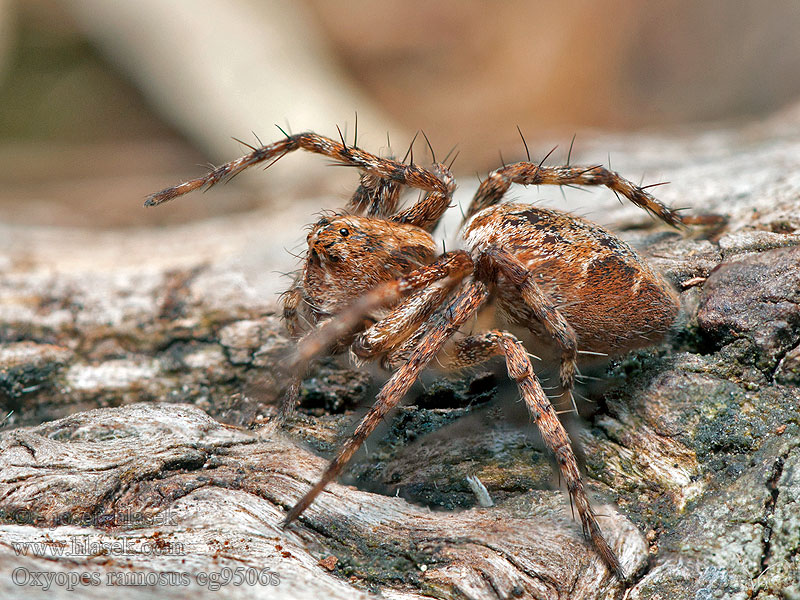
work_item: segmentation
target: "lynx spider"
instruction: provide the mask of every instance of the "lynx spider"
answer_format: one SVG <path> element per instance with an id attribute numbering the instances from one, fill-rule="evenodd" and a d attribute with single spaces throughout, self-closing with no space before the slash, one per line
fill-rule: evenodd
<path id="1" fill-rule="evenodd" d="M 673 227 L 681 226 L 683 218 L 640 187 L 601 166 L 546 166 L 528 161 L 497 168 L 481 183 L 467 211 L 460 235 L 465 249 L 439 253 L 431 233 L 450 204 L 456 183 L 447 165 L 437 162 L 428 168 L 371 154 L 353 145 L 305 131 L 265 145 L 200 177 L 151 195 L 145 203 L 149 207 L 230 178 L 253 165 L 277 160 L 297 148 L 324 155 L 360 171 L 360 183 L 344 212 L 322 217 L 311 227 L 304 264 L 292 287 L 282 295 L 285 321 L 293 336 L 300 338 L 292 364 L 295 378 L 281 407 L 282 419 L 293 411 L 301 375 L 310 359 L 328 350 L 349 349 L 359 360 L 377 360 L 395 372 L 380 391 L 375 402 L 312 489 L 289 511 L 284 524 L 294 521 L 341 471 L 384 416 L 399 403 L 424 368 L 435 358 L 457 369 L 477 365 L 498 354 L 505 358 L 508 374 L 515 381 L 546 446 L 553 452 L 584 530 L 608 567 L 623 581 L 626 573 L 604 536 L 585 492 L 570 440 L 537 377 L 525 346 L 508 328 L 518 329 L 537 344 L 553 347 L 560 356 L 559 381 L 565 393 L 571 396 L 579 353 L 614 355 L 661 340 L 679 312 L 676 292 L 624 242 L 587 220 L 556 210 L 511 203 L 500 204 L 511 184 L 604 185 Z M 454 337 L 490 298 L 507 328 Z M 423 190 L 422 197 L 408 208 L 398 209 L 401 185 Z"/>

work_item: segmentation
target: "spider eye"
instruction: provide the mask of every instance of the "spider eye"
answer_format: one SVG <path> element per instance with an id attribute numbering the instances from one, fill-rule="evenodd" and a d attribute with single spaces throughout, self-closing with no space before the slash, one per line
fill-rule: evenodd
<path id="1" fill-rule="evenodd" d="M 347 237 L 349 235 L 349 231 L 347 228 L 343 228 L 339 230 L 340 235 L 343 237 Z"/>

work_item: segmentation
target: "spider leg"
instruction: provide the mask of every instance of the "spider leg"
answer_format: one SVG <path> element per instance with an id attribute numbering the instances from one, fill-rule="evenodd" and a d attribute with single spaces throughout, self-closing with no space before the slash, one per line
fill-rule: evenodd
<path id="1" fill-rule="evenodd" d="M 384 369 L 392 371 L 400 367 L 408 361 L 412 353 L 425 337 L 430 333 L 431 326 L 430 322 L 424 323 L 396 348 L 392 348 L 381 360 L 381 365 Z M 441 357 L 437 356 L 437 363 Z"/>
<path id="2" fill-rule="evenodd" d="M 369 173 L 362 173 L 359 185 L 345 209 L 356 214 L 364 214 L 375 217 L 388 217 L 396 211 L 400 197 L 400 187 L 398 183 L 389 179 L 381 178 Z"/>
<path id="3" fill-rule="evenodd" d="M 436 323 L 432 318 L 422 323 L 403 340 L 398 340 L 399 343 L 395 345 L 386 344 L 384 350 L 386 353 L 381 360 L 381 366 L 388 371 L 394 371 L 408 361 L 412 353 L 422 341 L 430 332 Z M 445 310 L 451 313 L 453 306 L 448 306 Z M 437 362 L 441 363 L 441 353 L 437 358 Z M 452 319 L 452 313 L 448 317 Z"/>
<path id="4" fill-rule="evenodd" d="M 298 338 L 302 332 L 301 320 L 298 308 L 303 303 L 303 292 L 299 281 L 295 281 L 291 288 L 282 294 L 281 299 L 283 306 L 283 318 L 291 337 Z M 302 378 L 301 374 L 294 374 L 280 402 L 279 411 L 279 420 L 282 424 L 291 416 L 297 403 Z"/>
<path id="5" fill-rule="evenodd" d="M 440 187 L 429 189 L 422 199 L 410 207 L 391 217 L 391 221 L 415 225 L 429 232 L 433 231 L 450 204 L 456 186 L 454 178 L 447 167 L 440 163 L 431 166 L 431 171 L 436 174 L 442 183 Z"/>
<path id="6" fill-rule="evenodd" d="M 437 164 L 428 170 L 413 164 L 407 165 L 389 158 L 382 158 L 356 147 L 310 132 L 286 136 L 281 140 L 255 149 L 247 155 L 218 167 L 205 175 L 163 190 L 149 196 L 145 202 L 145 206 L 154 206 L 203 187 L 207 188 L 231 178 L 249 167 L 269 161 L 274 161 L 293 151 L 300 149 L 327 156 L 344 165 L 354 167 L 378 179 L 387 180 L 389 189 L 393 185 L 406 185 L 427 191 L 422 200 L 391 219 L 396 221 L 416 225 L 427 230 L 433 229 L 446 209 L 455 187 L 454 179 L 445 165 Z M 381 212 L 391 212 L 384 208 L 380 208 Z M 388 193 L 389 201 L 393 194 Z"/>
<path id="7" fill-rule="evenodd" d="M 292 287 L 281 295 L 281 301 L 283 305 L 283 319 L 291 336 L 294 337 L 299 337 L 302 332 L 301 316 L 298 310 L 303 301 L 303 291 L 299 280 L 293 283 Z"/>
<path id="8" fill-rule="evenodd" d="M 462 250 L 444 253 L 433 262 L 417 269 L 403 277 L 380 284 L 370 290 L 349 306 L 301 340 L 291 362 L 291 367 L 299 370 L 313 358 L 326 350 L 331 344 L 349 335 L 362 323 L 365 316 L 378 309 L 396 304 L 400 299 L 415 291 L 447 278 L 461 279 L 473 269 L 472 260 L 467 252 Z"/>
<path id="9" fill-rule="evenodd" d="M 455 277 L 449 277 L 440 285 L 433 285 L 416 291 L 397 305 L 383 318 L 355 337 L 351 347 L 353 354 L 360 359 L 369 359 L 391 350 L 404 343 L 420 326 L 446 299 L 452 290 L 462 279 Z M 285 394 L 280 401 L 279 422 L 285 422 L 293 413 L 299 397 L 300 386 L 307 369 L 293 373 Z"/>
<path id="10" fill-rule="evenodd" d="M 296 519 L 313 501 L 326 485 L 337 477 L 364 441 L 389 411 L 397 405 L 426 366 L 436 355 L 445 343 L 474 313 L 487 298 L 487 288 L 482 282 L 469 282 L 450 304 L 448 310 L 440 311 L 434 317 L 435 323 L 427 337 L 415 349 L 408 362 L 398 369 L 380 391 L 376 402 L 363 418 L 350 438 L 342 447 L 336 457 L 329 465 L 318 482 L 311 488 L 289 512 L 284 521 L 284 527 Z"/>
<path id="11" fill-rule="evenodd" d="M 589 186 L 602 185 L 626 197 L 634 204 L 674 227 L 683 225 L 683 219 L 678 212 L 665 206 L 642 187 L 635 184 L 622 177 L 617 173 L 601 166 L 583 167 L 577 166 L 545 166 L 529 162 L 519 162 L 493 171 L 480 185 L 467 212 L 467 219 L 484 208 L 498 204 L 513 183 L 528 185 L 582 185 Z"/>
<path id="12" fill-rule="evenodd" d="M 289 383 L 284 394 L 280 400 L 278 416 L 278 423 L 285 423 L 294 413 L 299 397 L 302 380 L 304 379 L 308 372 L 307 364 L 303 363 L 300 367 L 295 369 L 288 375 L 289 379 Z M 298 345 L 313 333 L 313 330 L 308 332 L 299 340 Z M 320 326 L 325 326 L 323 325 L 332 319 L 330 317 L 321 323 Z"/>
<path id="13" fill-rule="evenodd" d="M 362 175 L 360 184 L 346 208 L 361 215 L 365 210 L 367 216 L 386 217 L 393 221 L 415 225 L 429 232 L 433 230 L 450 204 L 455 187 L 455 180 L 447 167 L 441 164 L 436 164 L 431 168 L 445 184 L 445 189 L 434 189 L 427 192 L 421 200 L 398 214 L 394 214 L 399 201 L 399 187 L 396 182 L 378 178 L 368 172 Z"/>
<path id="14" fill-rule="evenodd" d="M 465 338 L 455 343 L 455 354 L 450 355 L 452 363 L 460 367 L 470 366 L 482 363 L 495 355 L 505 356 L 509 376 L 516 382 L 533 420 L 536 424 L 546 445 L 556 457 L 560 473 L 566 483 L 571 499 L 578 511 L 584 533 L 589 536 L 596 550 L 621 581 L 626 579 L 625 574 L 614 551 L 604 537 L 585 491 L 570 440 L 553 407 L 543 390 L 524 346 L 511 334 L 501 331 L 492 331 Z"/>
<path id="15" fill-rule="evenodd" d="M 300 339 L 297 348 L 288 365 L 290 382 L 280 402 L 278 418 L 282 423 L 293 414 L 299 395 L 301 382 L 307 370 L 308 363 L 316 356 L 324 352 L 332 345 L 348 336 L 362 324 L 369 313 L 385 306 L 397 304 L 399 300 L 411 294 L 412 298 L 396 307 L 383 319 L 374 324 L 356 339 L 353 349 L 357 356 L 367 357 L 381 352 L 394 336 L 407 337 L 409 329 L 429 316 L 461 279 L 472 271 L 473 264 L 467 252 L 455 251 L 442 255 L 435 261 L 416 270 L 401 278 L 378 285 L 341 312 L 325 321 Z M 284 301 L 284 315 L 288 302 L 290 313 L 297 298 L 290 289 Z M 436 282 L 444 280 L 441 286 L 433 286 Z M 419 297 L 412 295 L 420 291 Z"/>
<path id="16" fill-rule="evenodd" d="M 502 248 L 491 247 L 481 255 L 480 264 L 482 270 L 496 270 L 516 286 L 524 303 L 531 311 L 535 319 L 544 326 L 546 332 L 550 335 L 561 351 L 561 356 L 559 376 L 564 393 L 571 399 L 577 367 L 578 348 L 576 335 L 574 330 L 554 304 L 535 281 L 535 274 L 514 256 Z M 492 274 L 483 274 L 493 280 L 497 277 Z"/>
<path id="17" fill-rule="evenodd" d="M 420 326 L 442 305 L 454 287 L 462 280 L 458 277 L 449 277 L 440 284 L 423 288 L 415 292 L 401 302 L 379 321 L 356 336 L 351 347 L 352 352 L 360 359 L 370 359 L 393 350 L 402 345 L 416 332 L 420 330 Z"/>

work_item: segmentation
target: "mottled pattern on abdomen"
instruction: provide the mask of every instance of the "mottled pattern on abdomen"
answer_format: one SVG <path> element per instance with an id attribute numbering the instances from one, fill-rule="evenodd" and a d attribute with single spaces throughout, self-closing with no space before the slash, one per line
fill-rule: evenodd
<path id="1" fill-rule="evenodd" d="M 612 354 L 653 343 L 663 337 L 674 321 L 678 311 L 677 295 L 668 283 L 644 261 L 627 244 L 596 224 L 558 211 L 525 205 L 505 204 L 488 208 L 475 215 L 466 226 L 464 236 L 467 248 L 474 256 L 493 246 L 504 248 L 526 265 L 537 283 L 553 302 L 576 332 L 579 349 Z M 497 286 L 497 306 L 511 322 L 527 327 L 539 335 L 543 331 L 521 299 L 517 288 L 500 276 Z"/>

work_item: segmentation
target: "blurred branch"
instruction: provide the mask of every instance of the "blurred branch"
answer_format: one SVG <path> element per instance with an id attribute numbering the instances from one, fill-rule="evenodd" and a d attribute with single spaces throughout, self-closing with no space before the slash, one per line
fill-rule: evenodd
<path id="1" fill-rule="evenodd" d="M 232 159 L 232 136 L 256 143 L 250 131 L 269 141 L 279 134 L 273 125 L 336 135 L 336 123 L 345 131 L 347 123 L 352 123 L 357 110 L 363 131 L 379 127 L 372 144 L 384 139 L 386 126 L 394 134 L 402 133 L 385 114 L 358 90 L 334 61 L 324 42 L 324 37 L 299 3 L 196 0 L 162 2 L 158 0 L 120 0 L 112 3 L 104 0 L 65 0 L 83 29 L 110 59 L 133 80 L 149 101 L 186 135 L 219 161 Z M 272 177 L 268 185 L 275 185 L 281 177 L 291 180 L 301 167 L 294 161 L 295 165 Z"/>

